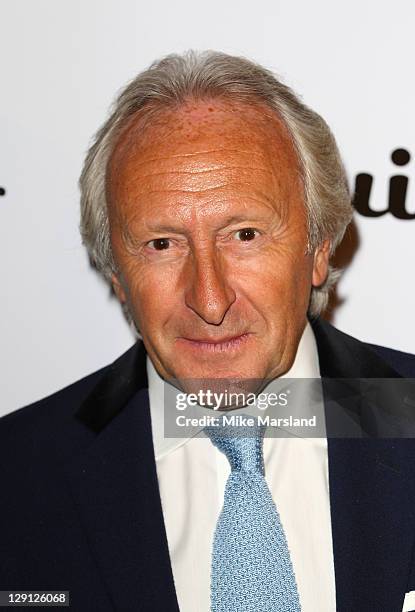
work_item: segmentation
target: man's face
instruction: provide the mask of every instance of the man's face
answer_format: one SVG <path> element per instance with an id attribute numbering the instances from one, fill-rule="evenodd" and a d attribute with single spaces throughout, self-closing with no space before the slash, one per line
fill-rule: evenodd
<path id="1" fill-rule="evenodd" d="M 324 280 L 327 270 L 327 243 L 314 254 L 307 254 L 307 227 L 302 185 L 295 153 L 285 130 L 277 117 L 260 106 L 256 108 L 216 100 L 191 102 L 178 110 L 165 112 L 143 130 L 138 119 L 130 126 L 117 145 L 109 166 L 108 195 L 112 249 L 120 273 L 112 279 L 120 301 L 126 301 L 155 367 L 163 378 L 188 379 L 225 378 L 271 379 L 283 374 L 291 367 L 305 323 L 311 288 Z"/>

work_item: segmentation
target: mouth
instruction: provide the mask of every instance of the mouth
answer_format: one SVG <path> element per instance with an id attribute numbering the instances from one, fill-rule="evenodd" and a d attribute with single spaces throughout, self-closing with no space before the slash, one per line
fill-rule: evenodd
<path id="1" fill-rule="evenodd" d="M 220 339 L 200 338 L 192 338 L 182 337 L 178 338 L 178 341 L 197 351 L 216 353 L 228 352 L 242 347 L 251 336 L 251 333 L 245 333 L 238 335 L 225 337 Z"/>

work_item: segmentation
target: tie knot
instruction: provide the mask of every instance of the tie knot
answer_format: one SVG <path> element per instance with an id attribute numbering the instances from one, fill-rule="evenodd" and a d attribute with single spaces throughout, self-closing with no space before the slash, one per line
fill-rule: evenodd
<path id="1" fill-rule="evenodd" d="M 259 427 L 258 425 L 241 427 L 225 424 L 223 416 L 217 426 L 206 427 L 204 431 L 218 449 L 225 454 L 230 464 L 232 471 L 236 470 L 248 472 L 254 472 L 264 474 L 263 449 L 263 445 L 264 427 Z"/>

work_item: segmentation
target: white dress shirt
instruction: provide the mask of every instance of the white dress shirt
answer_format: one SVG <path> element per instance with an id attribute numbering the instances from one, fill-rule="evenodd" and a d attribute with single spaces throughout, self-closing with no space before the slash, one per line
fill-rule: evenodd
<path id="1" fill-rule="evenodd" d="M 222 506 L 225 486 L 230 470 L 228 460 L 206 437 L 164 438 L 164 381 L 158 374 L 149 358 L 147 359 L 150 407 L 156 464 L 162 507 L 175 586 L 181 612 L 210 612 L 210 566 L 214 530 Z M 329 494 L 327 442 L 326 437 L 298 437 L 293 430 L 286 430 L 283 437 L 264 437 L 265 477 L 280 515 L 290 552 L 303 612 L 334 612 L 336 608 L 334 571 Z M 301 339 L 294 363 L 286 378 L 320 378 L 317 348 L 311 326 L 307 324 Z M 311 410 L 324 420 L 324 408 L 321 402 L 317 409 L 315 404 Z M 305 412 L 309 402 L 305 401 Z"/>

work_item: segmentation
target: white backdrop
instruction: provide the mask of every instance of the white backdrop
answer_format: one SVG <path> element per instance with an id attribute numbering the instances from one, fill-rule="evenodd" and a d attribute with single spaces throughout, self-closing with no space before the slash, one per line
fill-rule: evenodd
<path id="1" fill-rule="evenodd" d="M 119 308 L 98 276 L 90 268 L 78 234 L 78 177 L 88 142 L 105 117 L 117 90 L 155 59 L 169 52 L 209 48 L 247 56 L 274 70 L 329 122 L 339 142 L 352 185 L 357 174 L 366 172 L 375 178 L 370 205 L 375 210 L 387 209 L 389 177 L 398 173 L 410 178 L 405 210 L 415 213 L 415 158 L 400 170 L 389 158 L 395 148 L 405 148 L 415 157 L 414 121 L 415 85 L 413 68 L 415 3 L 411 0 L 350 0 L 346 3 L 328 1 L 218 0 L 198 4 L 192 0 L 144 3 L 131 0 L 0 0 L 1 14 L 0 46 L 1 78 L 0 119 L 0 186 L 6 191 L 0 198 L 1 299 L 0 336 L 1 415 L 42 397 L 112 361 L 132 344 L 132 337 Z M 339 328 L 362 339 L 415 353 L 415 314 L 414 263 L 415 220 L 401 220 L 389 213 L 373 219 L 357 214 L 352 238 L 358 247 L 338 287 L 340 302 L 331 318 Z"/>

